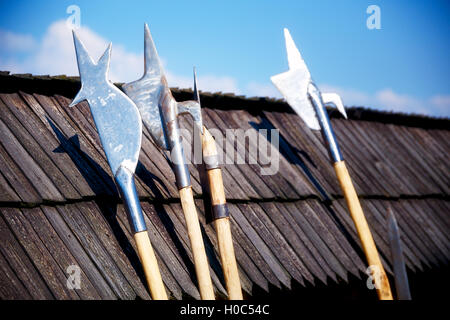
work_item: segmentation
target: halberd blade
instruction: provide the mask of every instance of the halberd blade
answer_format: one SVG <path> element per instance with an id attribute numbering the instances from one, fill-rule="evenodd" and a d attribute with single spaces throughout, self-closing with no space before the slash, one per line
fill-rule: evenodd
<path id="1" fill-rule="evenodd" d="M 136 167 L 141 146 L 142 128 L 142 123 L 139 111 L 133 101 L 108 80 L 108 73 L 111 48 L 110 44 L 97 63 L 94 63 L 83 44 L 77 36 L 75 32 L 73 32 L 75 46 L 78 65 L 82 87 L 70 106 L 72 106 L 87 99 L 104 150 L 109 164 L 114 175 L 115 175 L 121 166 L 127 168 L 130 172 L 134 172 Z"/>
<path id="2" fill-rule="evenodd" d="M 388 234 L 390 243 L 392 259 L 393 261 L 394 276 L 396 287 L 397 299 L 402 300 L 411 300 L 411 295 L 409 285 L 403 253 L 400 237 L 400 232 L 398 226 L 397 221 L 392 209 L 389 205 L 388 210 Z"/>
<path id="3" fill-rule="evenodd" d="M 271 80 L 289 104 L 311 129 L 316 130 L 320 130 L 320 126 L 314 109 L 309 100 L 308 95 L 308 87 L 311 82 L 311 77 L 308 69 L 288 30 L 285 27 L 284 31 L 289 67 L 288 71 L 271 77 Z"/>
<path id="4" fill-rule="evenodd" d="M 169 147 L 164 131 L 163 124 L 164 123 L 160 108 L 160 101 L 167 98 L 177 102 L 171 96 L 160 60 L 149 29 L 148 25 L 145 23 L 144 40 L 144 74 L 140 79 L 123 85 L 124 91 L 136 104 L 141 114 L 142 118 L 152 137 L 154 142 L 161 148 L 167 150 Z"/>
<path id="5" fill-rule="evenodd" d="M 345 119 L 347 119 L 347 115 L 341 98 L 338 94 L 334 93 L 323 93 L 321 94 L 323 102 L 326 106 L 330 106 L 330 105 L 338 109 L 339 112 L 343 115 Z"/>

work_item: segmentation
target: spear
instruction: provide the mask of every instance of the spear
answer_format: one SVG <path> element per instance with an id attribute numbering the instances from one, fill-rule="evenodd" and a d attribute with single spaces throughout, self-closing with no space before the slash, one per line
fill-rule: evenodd
<path id="1" fill-rule="evenodd" d="M 322 94 L 312 80 L 309 71 L 288 30 L 285 27 L 284 31 L 287 53 L 289 67 L 289 71 L 276 75 L 271 77 L 272 82 L 282 94 L 288 103 L 312 130 L 321 130 L 324 141 L 328 149 L 329 155 L 341 187 L 343 191 L 350 213 L 358 234 L 369 266 L 374 273 L 375 285 L 380 300 L 392 300 L 392 295 L 389 282 L 380 259 L 376 246 L 345 163 L 342 156 L 326 110 L 325 105 L 334 105 L 346 117 L 345 111 L 340 97 L 336 94 Z"/>
<path id="2" fill-rule="evenodd" d="M 180 114 L 187 113 L 192 116 L 196 125 L 193 130 L 199 133 L 202 144 L 202 151 L 204 166 L 199 166 L 201 176 L 205 174 L 201 171 L 206 169 L 207 185 L 204 189 L 208 191 L 211 202 L 212 214 L 217 236 L 219 248 L 219 252 L 229 300 L 242 300 L 243 298 L 239 275 L 234 250 L 230 224 L 230 218 L 225 195 L 222 175 L 215 141 L 213 137 L 203 124 L 200 103 L 200 98 L 197 87 L 197 82 L 196 73 L 194 67 L 194 100 L 198 103 L 186 103 L 179 111 Z"/>
<path id="3" fill-rule="evenodd" d="M 183 147 L 177 118 L 184 106 L 189 105 L 191 102 L 177 102 L 173 97 L 169 87 L 147 24 L 144 29 L 144 74 L 139 80 L 123 85 L 124 91 L 135 103 L 142 117 L 143 122 L 149 131 L 156 146 L 163 150 L 169 151 L 171 163 L 173 168 L 184 214 L 193 257 L 200 294 L 203 300 L 214 300 L 214 291 L 210 275 L 209 266 L 199 222 L 198 215 L 193 196 L 189 172 Z"/>
<path id="4" fill-rule="evenodd" d="M 124 203 L 126 212 L 134 234 L 140 260 L 142 264 L 152 298 L 156 300 L 167 300 L 167 296 L 152 246 L 149 237 L 134 182 L 134 173 L 136 168 L 141 147 L 142 131 L 142 121 L 136 105 L 121 91 L 108 80 L 108 72 L 111 49 L 111 43 L 98 62 L 94 63 L 84 46 L 73 31 L 74 42 L 82 87 L 70 105 L 72 107 L 84 100 L 88 102 L 108 163 L 114 176 L 115 182 Z"/>
<path id="5" fill-rule="evenodd" d="M 388 233 L 391 250 L 391 254 L 393 263 L 394 276 L 395 282 L 395 286 L 398 300 L 411 300 L 411 295 L 409 285 L 403 253 L 400 236 L 400 232 L 398 226 L 394 213 L 391 207 L 389 205 L 388 210 Z"/>

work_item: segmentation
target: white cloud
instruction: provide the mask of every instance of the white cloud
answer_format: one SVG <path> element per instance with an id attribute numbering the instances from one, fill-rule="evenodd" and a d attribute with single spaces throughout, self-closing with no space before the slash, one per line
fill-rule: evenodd
<path id="1" fill-rule="evenodd" d="M 231 93 L 240 94 L 240 90 L 238 87 L 236 79 L 226 76 L 204 75 L 199 75 L 197 78 L 197 83 L 199 91 L 210 92 L 227 92 Z M 166 71 L 167 80 L 171 87 L 188 88 L 193 88 L 193 76 L 189 77 L 175 74 L 169 71 Z"/>
<path id="2" fill-rule="evenodd" d="M 8 51 L 26 51 L 31 49 L 35 47 L 36 43 L 34 39 L 31 35 L 26 35 L 14 33 L 6 30 L 0 30 L 0 38 L 1 50 Z"/>
<path id="3" fill-rule="evenodd" d="M 246 92 L 245 92 L 247 96 L 270 97 L 275 98 L 282 98 L 282 96 L 279 91 L 275 88 L 273 84 L 269 83 L 265 83 L 251 82 L 247 85 L 246 90 Z"/>
<path id="4" fill-rule="evenodd" d="M 73 75 L 78 75 L 78 72 L 71 30 L 67 25 L 65 21 L 61 20 L 51 24 L 44 35 L 36 50 L 31 51 L 29 56 L 20 62 L 15 61 L 15 65 L 4 66 L 0 64 L 0 68 L 8 70 L 12 72 L 23 72 L 37 74 L 45 74 L 56 75 L 60 74 Z M 142 73 L 143 55 L 129 52 L 119 45 L 113 46 L 109 78 L 113 81 L 130 81 L 139 77 Z M 77 32 L 95 62 L 101 55 L 108 45 L 108 41 L 86 27 L 81 27 Z"/>
<path id="5" fill-rule="evenodd" d="M 435 115 L 450 117 L 450 95 L 434 95 L 430 100 L 430 102 L 436 112 Z"/>
<path id="6" fill-rule="evenodd" d="M 2 39 L 7 42 L 6 47 L 16 51 L 20 49 L 29 50 L 29 55 L 21 61 L 16 59 L 0 60 L 0 70 L 6 70 L 16 73 L 24 73 L 57 75 L 61 74 L 70 75 L 78 75 L 76 60 L 71 30 L 63 19 L 50 24 L 40 43 L 31 37 L 7 32 L 0 33 L 0 37 L 5 34 Z M 111 56 L 111 61 L 109 77 L 112 82 L 128 82 L 138 79 L 143 73 L 143 53 L 128 52 L 122 45 L 113 44 Z M 227 76 L 201 75 L 198 79 L 199 88 L 203 91 L 218 92 L 216 91 L 240 93 L 236 79 Z M 83 26 L 77 29 L 77 33 L 95 62 L 105 50 L 109 42 L 104 38 L 87 27 Z M 171 87 L 193 88 L 193 78 L 175 74 L 166 69 L 168 81 Z M 24 41 L 29 44 L 18 45 Z M 161 59 L 165 66 L 166 61 Z M 34 42 L 33 46 L 29 45 Z"/>
<path id="7" fill-rule="evenodd" d="M 340 95 L 343 101 L 345 106 L 361 106 L 376 109 L 399 112 L 431 115 L 436 116 L 450 117 L 450 95 L 436 95 L 426 99 L 423 99 L 408 95 L 395 92 L 393 89 L 388 88 L 380 90 L 372 94 L 353 89 L 343 88 L 330 85 L 324 84 L 319 86 L 322 92 L 334 92 Z"/>
<path id="8" fill-rule="evenodd" d="M 24 73 L 57 75 L 61 74 L 72 75 L 78 75 L 76 60 L 71 31 L 64 20 L 60 20 L 51 24 L 39 42 L 30 35 L 19 34 L 4 30 L 0 30 L 0 70 L 6 70 L 15 73 Z M 422 99 L 408 95 L 398 93 L 389 88 L 383 89 L 372 94 L 353 89 L 324 84 L 320 85 L 321 91 L 338 93 L 342 98 L 346 106 L 362 106 L 386 110 L 410 113 L 430 114 L 436 116 L 450 116 L 450 95 L 436 95 L 426 99 Z M 236 78 L 228 76 L 220 76 L 209 74 L 200 74 L 198 78 L 199 90 L 206 92 L 228 92 L 250 96 L 257 96 L 281 98 L 280 92 L 270 83 L 250 82 L 241 89 Z M 143 53 L 136 53 L 128 51 L 119 44 L 113 44 L 109 78 L 114 82 L 128 82 L 139 78 L 143 71 Z M 90 53 L 94 60 L 98 59 L 107 47 L 108 40 L 83 25 L 77 32 Z M 193 84 L 193 77 L 176 74 L 165 68 L 169 84 L 173 87 L 192 88 Z M 167 62 L 162 57 L 163 65 Z"/>
<path id="9" fill-rule="evenodd" d="M 359 106 L 368 106 L 371 102 L 371 97 L 367 94 L 363 92 L 354 89 L 344 88 L 334 86 L 326 84 L 319 85 L 321 92 L 331 92 L 339 94 L 343 100 L 345 106 L 352 106 L 354 105 Z"/>
<path id="10" fill-rule="evenodd" d="M 381 108 L 389 110 L 389 109 L 406 113 L 418 113 L 423 114 L 427 113 L 425 101 L 403 94 L 399 94 L 395 92 L 391 89 L 384 89 L 375 93 L 375 100 Z"/>

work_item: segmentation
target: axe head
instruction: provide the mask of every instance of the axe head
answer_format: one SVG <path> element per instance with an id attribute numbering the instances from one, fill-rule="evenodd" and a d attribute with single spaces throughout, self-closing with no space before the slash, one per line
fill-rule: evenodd
<path id="1" fill-rule="evenodd" d="M 162 149 L 169 150 L 171 143 L 172 135 L 170 131 L 173 127 L 170 123 L 176 120 L 179 113 L 189 113 L 194 115 L 196 107 L 200 111 L 200 105 L 194 101 L 189 101 L 178 103 L 174 99 L 168 86 L 166 78 L 154 43 L 149 28 L 145 23 L 144 40 L 144 75 L 138 80 L 125 84 L 123 87 L 124 92 L 134 101 L 140 112 L 144 124 L 149 131 L 156 145 Z"/>
<path id="2" fill-rule="evenodd" d="M 83 44 L 73 31 L 74 42 L 81 81 L 81 88 L 71 104 L 71 107 L 84 100 L 87 100 L 104 150 L 109 164 L 114 175 L 117 173 L 119 168 L 123 167 L 127 168 L 130 172 L 134 172 L 137 165 L 141 146 L 142 126 L 141 118 L 138 110 L 135 104 L 120 90 L 112 83 L 108 79 L 108 71 L 110 58 L 111 46 L 110 44 L 102 56 L 95 64 Z"/>
<path id="3" fill-rule="evenodd" d="M 314 130 L 321 130 L 314 107 L 309 99 L 308 91 L 312 81 L 310 73 L 288 30 L 285 27 L 284 31 L 286 46 L 289 67 L 289 71 L 270 77 L 273 83 L 282 94 L 288 103 L 310 128 Z M 347 117 L 340 97 L 336 94 L 322 94 L 322 98 L 324 105 L 334 105 L 343 114 L 345 118 Z"/>

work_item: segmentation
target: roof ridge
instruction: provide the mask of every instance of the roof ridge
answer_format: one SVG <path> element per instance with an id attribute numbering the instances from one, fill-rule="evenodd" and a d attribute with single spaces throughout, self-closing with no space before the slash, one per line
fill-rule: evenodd
<path id="1" fill-rule="evenodd" d="M 2 93 L 11 93 L 21 91 L 29 93 L 35 93 L 47 95 L 61 95 L 69 98 L 74 97 L 80 87 L 80 82 L 79 77 L 75 76 L 57 75 L 52 76 L 48 75 L 34 75 L 29 73 L 23 74 L 12 74 L 8 71 L 0 71 L 0 89 Z M 252 113 L 257 113 L 265 111 L 293 113 L 293 111 L 284 100 L 268 97 L 248 97 L 232 93 L 214 92 L 206 92 L 200 91 L 202 102 L 202 106 L 213 109 L 217 109 L 240 110 L 244 109 Z M 410 114 L 391 111 L 382 111 L 359 106 L 345 107 L 349 120 L 369 121 L 429 129 L 443 129 L 448 130 L 450 127 L 450 118 L 436 117 L 418 114 Z M 171 89 L 174 96 L 177 100 L 187 100 L 192 99 L 193 93 L 192 89 L 181 89 L 176 87 Z M 327 108 L 330 118 L 342 118 L 339 112 L 331 108 Z M 123 83 L 115 83 L 120 89 Z M 47 82 L 52 81 L 51 85 Z"/>

